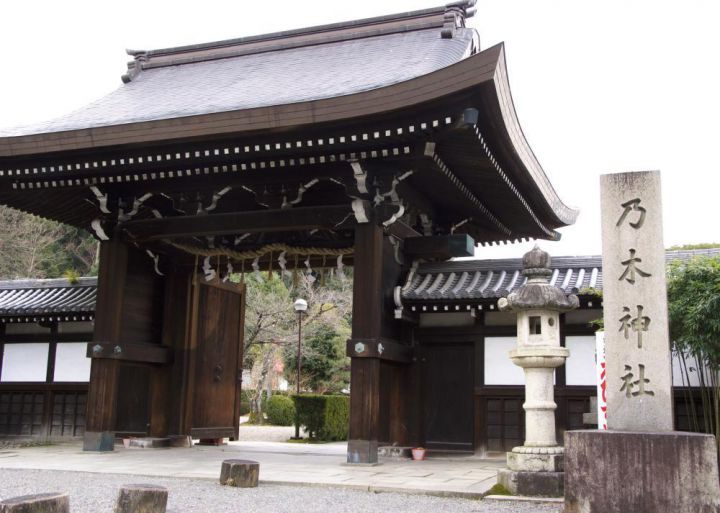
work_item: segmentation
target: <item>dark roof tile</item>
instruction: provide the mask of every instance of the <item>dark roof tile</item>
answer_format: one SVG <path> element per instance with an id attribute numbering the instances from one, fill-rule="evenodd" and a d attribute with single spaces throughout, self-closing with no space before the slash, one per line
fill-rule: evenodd
<path id="1" fill-rule="evenodd" d="M 0 281 L 0 322 L 32 322 L 50 320 L 91 320 L 94 316 L 96 298 L 97 278 L 81 278 L 77 283 L 73 284 L 64 279 L 36 280 L 16 280 Z"/>
<path id="2" fill-rule="evenodd" d="M 131 81 L 104 97 L 68 115 L 37 125 L 0 131 L 0 136 L 18 136 L 36 133 L 46 133 L 182 117 L 288 104 L 342 96 L 379 88 L 418 77 L 451 65 L 468 56 L 475 37 L 474 29 L 458 28 L 454 38 L 442 38 L 440 28 L 430 28 L 279 50 L 147 69 L 142 71 Z"/>
<path id="3" fill-rule="evenodd" d="M 469 301 L 504 297 L 525 283 L 527 279 L 521 274 L 522 266 L 522 258 L 514 259 L 474 260 L 455 261 L 420 265 L 402 288 L 402 299 L 409 301 Z M 603 285 L 602 264 L 601 256 L 562 256 L 552 257 L 550 283 L 560 288 L 569 294 L 588 288 L 602 290 Z M 720 256 L 720 249 L 670 251 L 666 252 L 666 261 L 688 260 L 696 256 Z"/>

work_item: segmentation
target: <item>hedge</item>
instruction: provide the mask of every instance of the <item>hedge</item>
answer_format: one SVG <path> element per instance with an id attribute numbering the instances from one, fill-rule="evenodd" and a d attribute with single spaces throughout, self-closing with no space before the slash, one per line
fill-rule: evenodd
<path id="1" fill-rule="evenodd" d="M 243 388 L 241 391 L 241 400 L 240 415 L 248 415 L 251 411 L 251 401 L 255 393 L 255 389 L 247 389 Z M 266 391 L 263 391 L 261 397 L 261 406 L 264 413 L 267 408 L 267 395 Z M 289 396 L 290 392 L 281 390 L 273 390 L 273 396 L 276 395 Z"/>
<path id="2" fill-rule="evenodd" d="M 295 416 L 295 407 L 293 402 L 289 397 L 282 395 L 273 395 L 267 402 L 265 412 L 270 423 L 274 425 L 283 426 L 290 426 L 294 424 Z"/>
<path id="3" fill-rule="evenodd" d="M 349 425 L 349 411 L 350 405 L 348 396 L 334 395 L 319 395 L 305 394 L 292 397 L 296 408 L 300 425 L 304 427 L 311 438 L 326 441 L 347 440 Z"/>

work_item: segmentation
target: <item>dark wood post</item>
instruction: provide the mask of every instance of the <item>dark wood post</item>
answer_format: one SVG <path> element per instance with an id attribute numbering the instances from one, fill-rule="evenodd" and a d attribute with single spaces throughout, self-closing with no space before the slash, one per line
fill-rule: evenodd
<path id="1" fill-rule="evenodd" d="M 119 342 L 122 324 L 121 308 L 126 278 L 128 254 L 126 245 L 118 240 L 101 242 L 100 253 L 94 335 L 93 342 Z M 117 359 L 93 358 L 88 392 L 86 424 L 83 449 L 87 451 L 113 451 L 113 431 L 115 427 L 117 391 L 119 365 Z"/>
<path id="2" fill-rule="evenodd" d="M 383 234 L 381 228 L 372 223 L 358 225 L 355 232 L 352 338 L 350 344 L 367 344 L 369 340 L 378 340 L 381 335 L 381 325 L 383 302 L 382 277 L 383 271 Z M 380 414 L 380 358 L 353 357 L 351 363 L 351 391 L 349 440 L 347 452 L 347 463 L 376 463 Z"/>

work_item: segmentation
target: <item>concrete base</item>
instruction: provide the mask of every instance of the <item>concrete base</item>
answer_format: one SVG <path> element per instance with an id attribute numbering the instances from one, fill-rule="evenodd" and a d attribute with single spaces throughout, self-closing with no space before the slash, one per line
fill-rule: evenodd
<path id="1" fill-rule="evenodd" d="M 91 432 L 87 431 L 84 433 L 83 446 L 83 451 L 114 451 L 114 433 L 109 431 L 99 432 Z"/>
<path id="2" fill-rule="evenodd" d="M 169 439 L 170 447 L 182 447 L 187 448 L 192 447 L 193 443 L 191 437 L 187 435 L 171 435 L 167 438 Z"/>
<path id="3" fill-rule="evenodd" d="M 513 495 L 549 497 L 562 497 L 564 489 L 564 476 L 563 472 L 539 472 L 515 471 L 508 469 L 499 469 L 496 481 L 510 491 Z"/>
<path id="4" fill-rule="evenodd" d="M 378 448 L 378 456 L 388 458 L 400 460 L 412 459 L 412 447 L 392 446 L 382 446 Z"/>
<path id="5" fill-rule="evenodd" d="M 373 464 L 378 462 L 378 444 L 377 440 L 349 440 L 347 448 L 347 463 L 352 464 L 360 463 L 365 464 Z"/>
<path id="6" fill-rule="evenodd" d="M 717 513 L 720 509 L 720 490 L 715 436 L 680 432 L 638 432 L 583 430 L 565 432 L 565 513 Z"/>
<path id="7" fill-rule="evenodd" d="M 128 439 L 128 447 L 133 448 L 165 448 L 170 447 L 170 438 L 161 438 L 145 437 L 143 438 L 132 438 Z"/>
<path id="8" fill-rule="evenodd" d="M 520 453 L 513 451 L 507 453 L 507 464 L 509 469 L 514 471 L 541 472 L 563 472 L 563 467 L 564 456 L 562 453 L 556 454 Z"/>

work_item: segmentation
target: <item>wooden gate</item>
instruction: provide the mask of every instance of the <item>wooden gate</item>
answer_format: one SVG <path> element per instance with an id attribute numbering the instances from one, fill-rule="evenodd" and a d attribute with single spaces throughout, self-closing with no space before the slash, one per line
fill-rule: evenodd
<path id="1" fill-rule="evenodd" d="M 188 377 L 186 397 L 185 423 L 192 437 L 202 439 L 238 438 L 243 351 L 244 307 L 244 289 L 242 285 L 216 280 L 209 283 L 197 275 L 193 280 L 188 359 Z"/>
<path id="2" fill-rule="evenodd" d="M 450 451 L 472 452 L 474 448 L 474 415 L 473 390 L 474 376 L 473 371 L 474 349 L 472 344 L 438 344 L 423 347 L 422 355 L 424 368 L 425 408 L 425 445 L 431 449 Z"/>

